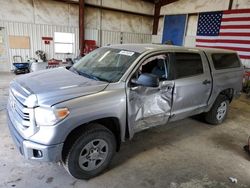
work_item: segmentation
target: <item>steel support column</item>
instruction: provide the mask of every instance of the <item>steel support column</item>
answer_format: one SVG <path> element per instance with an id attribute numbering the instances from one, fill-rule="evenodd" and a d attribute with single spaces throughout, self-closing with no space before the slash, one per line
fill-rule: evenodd
<path id="1" fill-rule="evenodd" d="M 153 25 L 153 29 L 152 33 L 153 35 L 157 35 L 158 28 L 159 22 L 160 13 L 161 5 L 160 3 L 156 3 L 155 5 L 154 16 Z"/>
<path id="2" fill-rule="evenodd" d="M 158 28 L 160 15 L 160 11 L 162 6 L 178 1 L 179 0 L 158 0 L 155 4 L 154 18 L 153 25 L 153 29 L 152 33 L 153 35 L 157 35 Z"/>
<path id="3" fill-rule="evenodd" d="M 233 0 L 230 0 L 229 3 L 228 11 L 229 10 L 231 10 L 233 5 Z"/>
<path id="4" fill-rule="evenodd" d="M 79 0 L 79 41 L 80 55 L 82 56 L 84 53 L 85 42 L 84 33 L 85 33 L 84 30 L 85 29 L 84 24 L 84 0 Z"/>

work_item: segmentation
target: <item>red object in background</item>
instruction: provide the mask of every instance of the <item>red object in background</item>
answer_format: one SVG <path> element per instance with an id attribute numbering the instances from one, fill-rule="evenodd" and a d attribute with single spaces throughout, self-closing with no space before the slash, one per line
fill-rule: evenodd
<path id="1" fill-rule="evenodd" d="M 98 48 L 97 44 L 96 46 L 96 41 L 94 40 L 85 40 L 84 55 L 85 55 Z"/>
<path id="2" fill-rule="evenodd" d="M 53 59 L 48 60 L 48 66 L 53 65 L 58 65 L 59 66 L 62 61 L 63 60 L 58 60 L 53 58 Z"/>
<path id="3" fill-rule="evenodd" d="M 42 40 L 48 41 L 52 41 L 53 39 L 53 37 L 42 37 Z"/>
<path id="4" fill-rule="evenodd" d="M 245 71 L 245 76 L 250 77 L 250 71 Z"/>
<path id="5" fill-rule="evenodd" d="M 42 40 L 45 42 L 43 43 L 49 45 L 51 43 L 49 42 L 53 40 L 53 37 L 42 37 Z"/>
<path id="6" fill-rule="evenodd" d="M 250 81 L 250 70 L 248 69 L 246 70 L 245 71 L 243 77 L 243 83 L 248 82 L 246 81 Z"/>

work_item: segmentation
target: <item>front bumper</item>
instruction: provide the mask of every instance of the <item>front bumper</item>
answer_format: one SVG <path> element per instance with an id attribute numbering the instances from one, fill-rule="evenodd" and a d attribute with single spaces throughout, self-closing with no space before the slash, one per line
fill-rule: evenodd
<path id="1" fill-rule="evenodd" d="M 9 129 L 12 137 L 19 151 L 26 159 L 40 161 L 53 162 L 57 162 L 61 160 L 61 156 L 63 145 L 63 143 L 54 145 L 44 145 L 24 139 L 17 131 L 11 121 L 7 112 L 7 120 Z"/>

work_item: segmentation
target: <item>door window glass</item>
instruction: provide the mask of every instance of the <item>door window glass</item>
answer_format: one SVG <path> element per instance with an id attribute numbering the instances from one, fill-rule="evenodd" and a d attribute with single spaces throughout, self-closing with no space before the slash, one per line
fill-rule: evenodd
<path id="1" fill-rule="evenodd" d="M 201 57 L 199 54 L 195 53 L 176 53 L 175 56 L 174 69 L 175 67 L 175 77 L 176 79 L 180 78 L 193 76 L 198 75 L 203 73 L 203 66 L 202 62 Z"/>
<path id="2" fill-rule="evenodd" d="M 167 79 L 168 75 L 168 72 L 166 59 L 166 55 L 158 55 L 149 58 L 144 61 L 140 68 L 139 73 L 141 74 L 145 73 L 149 73 L 158 76 L 160 80 L 164 80 Z"/>

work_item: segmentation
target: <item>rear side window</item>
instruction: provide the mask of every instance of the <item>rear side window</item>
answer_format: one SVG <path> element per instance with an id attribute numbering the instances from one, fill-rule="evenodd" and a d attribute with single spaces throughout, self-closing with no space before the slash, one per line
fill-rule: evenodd
<path id="1" fill-rule="evenodd" d="M 232 54 L 228 53 L 219 53 L 217 54 L 213 54 L 212 56 L 213 62 L 215 69 L 222 69 L 233 68 L 240 67 L 240 62 L 237 55 L 233 53 Z"/>
<path id="2" fill-rule="evenodd" d="M 180 78 L 193 76 L 198 75 L 203 73 L 203 66 L 202 62 L 201 57 L 199 54 L 195 53 L 176 53 L 175 56 L 175 61 L 174 65 L 175 71 L 175 77 L 176 79 Z"/>

